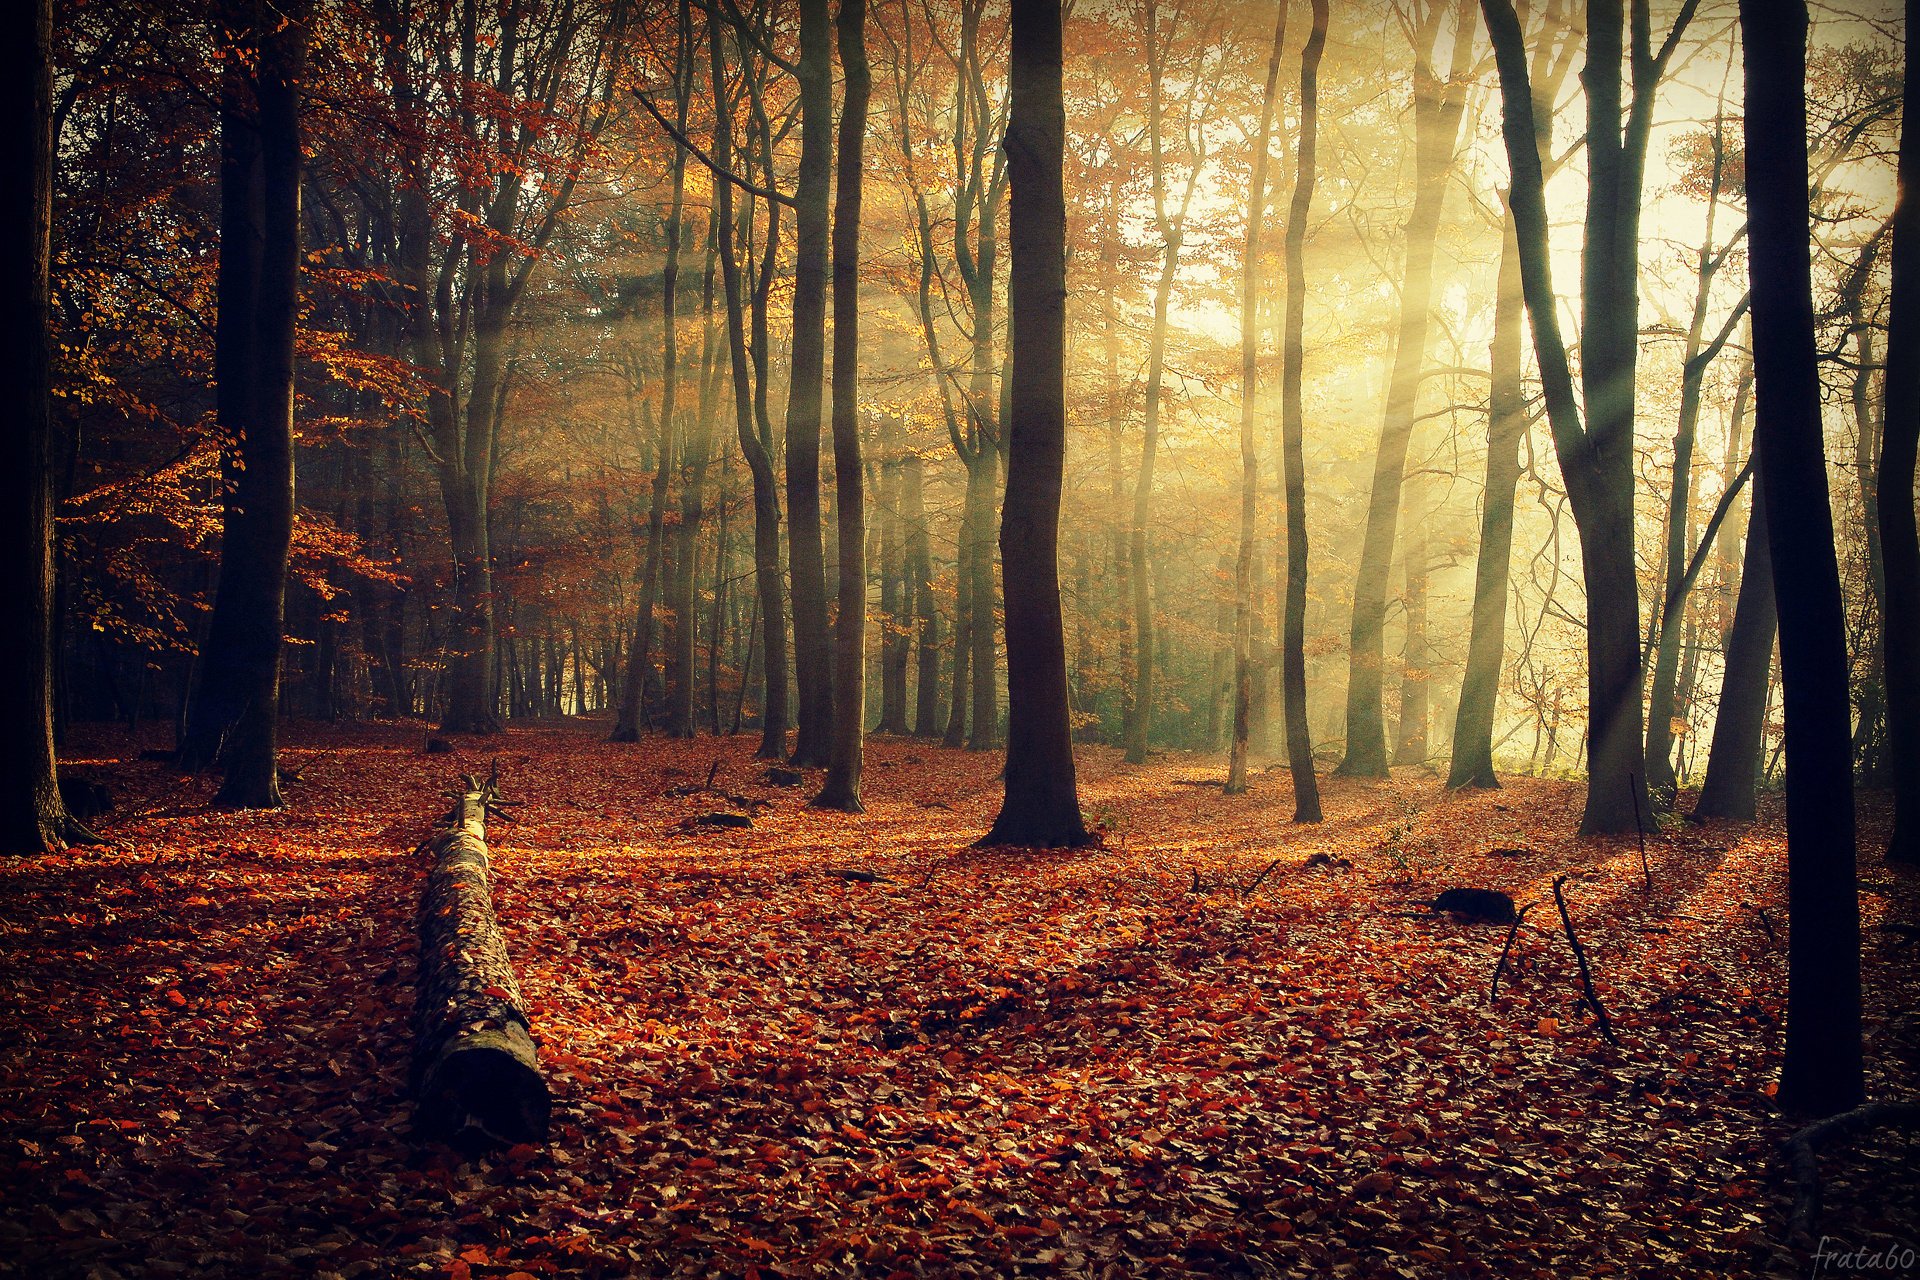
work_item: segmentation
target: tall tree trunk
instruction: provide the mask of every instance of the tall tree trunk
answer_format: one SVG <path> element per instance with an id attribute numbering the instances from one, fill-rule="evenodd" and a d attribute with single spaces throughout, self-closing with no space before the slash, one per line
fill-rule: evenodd
<path id="1" fill-rule="evenodd" d="M 1282 452 L 1287 532 L 1282 637 L 1282 698 L 1289 765 L 1296 801 L 1294 822 L 1319 822 L 1322 817 L 1309 728 L 1304 647 L 1308 558 L 1305 511 L 1303 378 L 1306 283 L 1304 273 L 1304 238 L 1316 180 L 1318 107 L 1317 96 L 1318 70 L 1327 39 L 1329 0 L 1312 0 L 1312 29 L 1301 54 L 1300 125 L 1295 181 L 1284 245 L 1287 279 L 1282 361 Z"/>
<path id="2" fill-rule="evenodd" d="M 837 37 L 844 83 L 837 153 L 838 170 L 833 231 L 833 285 L 832 420 L 836 503 L 838 603 L 834 637 L 833 712 L 829 770 L 823 787 L 812 803 L 817 807 L 860 813 L 865 709 L 865 621 L 867 598 L 865 500 L 859 417 L 859 270 L 863 156 L 870 92 L 870 73 L 865 46 L 866 0 L 840 0 Z"/>
<path id="3" fill-rule="evenodd" d="M 1588 0 L 1587 60 L 1581 76 L 1587 90 L 1588 199 L 1584 226 L 1581 393 L 1577 398 L 1552 283 L 1548 226 L 1534 101 L 1522 29 L 1510 0 L 1481 0 L 1502 86 L 1503 123 L 1522 280 L 1552 435 L 1580 538 L 1587 603 L 1588 708 L 1586 752 L 1589 780 L 1580 831 L 1585 835 L 1634 831 L 1646 809 L 1638 587 L 1634 544 L 1634 381 L 1638 347 L 1638 237 L 1644 164 L 1656 89 L 1697 5 L 1686 0 L 1660 50 L 1653 50 L 1647 0 L 1634 0 L 1632 63 L 1627 63 L 1621 0 Z M 1622 67 L 1629 68 L 1634 92 L 1622 129 Z"/>
<path id="4" fill-rule="evenodd" d="M 1234 579 L 1232 722 L 1226 794 L 1241 794 L 1247 790 L 1247 760 L 1254 705 L 1255 570 L 1258 517 L 1259 460 L 1255 431 L 1258 389 L 1258 305 L 1260 289 L 1259 258 L 1265 215 L 1270 142 L 1288 5 L 1279 3 L 1276 13 L 1250 179 L 1241 289 L 1240 525 Z"/>
<path id="5" fill-rule="evenodd" d="M 967 460 L 966 511 L 963 534 L 972 540 L 965 560 L 969 577 L 968 673 L 971 708 L 966 746 L 968 750 L 991 750 L 999 745 L 999 723 L 994 566 L 995 497 L 998 486 L 999 451 L 990 431 L 983 429 Z"/>
<path id="6" fill-rule="evenodd" d="M 833 173 L 832 24 L 827 0 L 800 0 L 799 85 L 802 141 L 795 198 L 797 231 L 792 302 L 793 323 L 786 425 L 786 481 L 789 515 L 788 547 L 798 701 L 798 733 L 792 760 L 802 766 L 824 766 L 830 762 L 833 715 L 833 660 L 827 616 L 821 517 L 820 444 L 825 356 L 831 185 Z"/>
<path id="7" fill-rule="evenodd" d="M 697 641 L 696 581 L 701 527 L 705 516 L 706 473 L 710 464 L 717 363 L 714 284 L 717 239 L 710 232 L 703 293 L 703 335 L 698 400 L 683 449 L 679 520 L 672 539 L 672 568 L 668 600 L 670 623 L 667 651 L 667 701 L 664 729 L 669 737 L 696 737 L 695 692 L 695 653 Z M 732 109 L 723 103 L 721 111 Z"/>
<path id="8" fill-rule="evenodd" d="M 19 754 L 5 773 L 5 801 L 0 810 L 0 854 L 58 852 L 71 843 L 90 843 L 95 838 L 67 812 L 59 790 L 53 724 L 55 559 L 52 454 L 49 270 L 54 131 L 52 124 L 52 0 L 16 6 L 7 25 L 2 60 L 9 126 L 0 145 L 8 181 L 0 198 L 0 235 L 5 235 L 5 252 L 0 253 L 0 304 L 5 314 L 5 374 L 0 383 L 15 405 L 16 426 L 4 432 L 6 554 L 0 558 L 0 591 L 9 602 L 3 712 Z"/>
<path id="9" fill-rule="evenodd" d="M 1911 124 L 1903 121 L 1899 160 L 1899 197 L 1894 217 L 1891 300 L 1887 344 L 1884 413 L 1877 481 L 1879 526 L 1886 588 L 1882 630 L 1894 821 L 1887 857 L 1896 862 L 1920 863 L 1920 539 L 1916 536 L 1915 486 L 1916 454 L 1920 441 L 1920 207 L 1916 206 L 1916 184 L 1920 184 L 1920 143 Z M 1906 85 L 1920 84 L 1920 57 L 1910 36 L 1906 48 Z M 1906 0 L 1907 31 L 1915 28 L 1916 0 Z"/>
<path id="10" fill-rule="evenodd" d="M 1747 190 L 1751 233 L 1752 329 L 1756 383 L 1754 437 L 1765 458 L 1766 528 L 1778 595 L 1794 602 L 1779 618 L 1789 786 L 1787 800 L 1790 939 L 1785 1053 L 1780 1091 L 1782 1107 L 1823 1116 L 1845 1110 L 1863 1100 L 1859 938 L 1845 622 L 1828 491 L 1811 286 L 1805 61 L 1806 0 L 1742 0 Z"/>
<path id="11" fill-rule="evenodd" d="M 1410 519 L 1403 550 L 1404 602 L 1406 629 L 1393 764 L 1418 765 L 1428 761 L 1428 746 L 1431 651 L 1428 636 L 1427 578 L 1430 551 L 1426 527 L 1416 505 L 1420 486 L 1409 484 L 1405 490 Z"/>
<path id="12" fill-rule="evenodd" d="M 1414 38 L 1415 194 L 1406 229 L 1400 317 L 1357 574 L 1351 631 L 1345 755 L 1336 772 L 1342 776 L 1386 778 L 1389 765 L 1383 710 L 1384 627 L 1389 579 L 1397 535 L 1405 471 L 1426 349 L 1431 294 L 1433 252 L 1457 142 L 1473 54 L 1473 0 L 1459 0 L 1449 79 L 1442 83 L 1434 72 L 1432 57 L 1444 8 L 1435 2 Z"/>
<path id="13" fill-rule="evenodd" d="M 299 271 L 299 172 L 298 83 L 304 52 L 304 29 L 297 21 L 283 23 L 254 3 L 243 3 L 225 13 L 232 40 L 221 92 L 222 249 L 216 341 L 217 410 L 227 442 L 223 457 L 226 491 L 219 583 L 206 642 L 199 655 L 180 759 L 190 769 L 205 768 L 217 759 L 225 771 L 219 801 L 237 807 L 278 808 L 277 726 L 287 567 L 294 513 L 293 366 Z"/>
<path id="14" fill-rule="evenodd" d="M 1063 170 L 1065 135 L 1060 0 L 1014 0 L 1011 23 L 1011 106 L 1005 142 L 1010 172 L 1010 312 L 1019 316 L 1020 338 L 1012 347 L 1008 475 L 1000 538 L 1004 580 L 1008 658 L 1009 726 L 1003 807 L 981 844 L 1076 848 L 1090 842 L 1079 808 L 1072 746 L 1063 621 L 1058 576 L 1058 536 L 1065 453 L 1065 378 L 1066 224 Z"/>
<path id="15" fill-rule="evenodd" d="M 754 554 L 757 612 L 764 639 L 762 729 L 758 758 L 780 759 L 785 755 L 787 730 L 787 642 L 779 558 L 779 495 L 771 454 L 771 431 L 765 409 L 766 371 L 765 294 L 757 289 L 753 299 L 754 343 L 747 342 L 745 288 L 737 251 L 732 183 L 720 181 L 714 184 L 715 226 L 726 307 L 731 380 L 734 395 L 736 436 L 750 472 L 754 513 Z M 725 103 L 725 55 L 718 15 L 710 8 L 708 27 L 712 83 L 715 101 Z M 729 169 L 732 153 L 732 112 L 716 110 L 712 143 L 716 168 Z M 766 248 L 769 262 L 779 246 L 779 205 L 770 201 Z M 754 357 L 758 378 L 749 371 L 749 354 Z M 743 690 L 748 674 L 742 670 Z"/>

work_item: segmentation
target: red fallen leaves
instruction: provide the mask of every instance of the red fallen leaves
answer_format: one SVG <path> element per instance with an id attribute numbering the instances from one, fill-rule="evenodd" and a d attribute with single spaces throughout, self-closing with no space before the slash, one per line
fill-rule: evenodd
<path id="1" fill-rule="evenodd" d="M 399 730 L 336 734 L 286 814 L 222 815 L 145 765 L 120 768 L 122 789 L 165 798 L 105 851 L 0 866 L 0 942 L 25 1027 L 0 1049 L 11 1091 L 0 1096 L 0 1243 L 30 1271 L 466 1276 L 1182 1274 L 1451 1275 L 1757 1273 L 1789 1262 L 1767 1244 L 1782 1217 L 1770 1150 L 1788 1127 L 1765 1100 L 1777 1053 L 1785 958 L 1742 905 L 1785 899 L 1777 828 L 1684 830 L 1651 841 L 1659 892 L 1644 896 L 1633 842 L 1573 842 L 1565 828 L 1576 788 L 1519 779 L 1496 797 L 1443 794 L 1431 779 L 1326 785 L 1327 824 L 1292 828 L 1284 773 L 1263 774 L 1243 799 L 1180 785 L 1214 768 L 1179 756 L 1135 771 L 1101 750 L 1082 753 L 1087 808 L 1127 835 L 1122 849 L 1039 855 L 965 848 L 992 816 L 998 758 L 875 739 L 866 816 L 808 811 L 804 791 L 761 786 L 749 740 L 609 746 L 592 725 L 506 733 L 489 744 L 521 809 L 494 833 L 497 902 L 556 1096 L 555 1141 L 464 1164 L 410 1144 L 405 1079 L 417 841 L 444 803 L 448 767 Z M 1450 883 L 1486 883 L 1531 901 L 1560 871 L 1623 1046 L 1604 1046 L 1579 1004 L 1564 941 L 1543 928 L 1521 930 L 1497 1008 L 1484 995 L 1503 932 L 1390 914 Z M 1907 1087 L 1914 1057 L 1911 978 L 1874 943 L 1867 960 L 1878 1089 Z M 1913 1210 L 1912 1176 L 1834 1167 L 1827 1230 L 1889 1231 Z M 715 798 L 667 791 L 703 778 L 719 754 L 718 786 L 760 802 L 753 829 L 681 833 Z M 1912 917 L 1911 885 L 1867 895 L 1868 920 Z M 866 883 L 826 873 L 853 865 L 888 877 Z M 1333 850 L 1352 867 L 1307 866 L 1308 854 Z M 1251 899 L 1237 892 L 1281 858 Z"/>

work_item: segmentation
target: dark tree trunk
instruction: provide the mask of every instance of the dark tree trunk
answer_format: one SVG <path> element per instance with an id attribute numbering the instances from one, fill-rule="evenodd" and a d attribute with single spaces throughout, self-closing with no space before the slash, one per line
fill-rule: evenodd
<path id="1" fill-rule="evenodd" d="M 880 646 L 881 704 L 878 732 L 904 736 L 908 731 L 907 692 L 914 590 L 902 547 L 902 495 L 905 464 L 903 419 L 888 412 L 879 419 L 880 570 L 881 606 L 884 628 Z"/>
<path id="2" fill-rule="evenodd" d="M 797 233 L 792 304 L 793 322 L 786 427 L 786 483 L 789 513 L 788 543 L 799 729 L 792 762 L 809 767 L 829 764 L 833 715 L 832 656 L 826 605 L 820 483 L 820 443 L 825 356 L 831 185 L 833 173 L 832 26 L 827 0 L 800 0 L 800 63 L 801 151 L 795 196 Z"/>
<path id="3" fill-rule="evenodd" d="M 870 73 L 865 46 L 866 0 L 841 0 L 836 23 L 844 84 L 837 150 L 838 169 L 833 232 L 833 285 L 832 422 L 836 502 L 838 603 L 834 635 L 833 712 L 829 770 L 814 806 L 860 813 L 865 709 L 865 620 L 867 597 L 865 497 L 858 405 L 859 335 L 859 266 L 863 152 L 870 95 Z"/>
<path id="4" fill-rule="evenodd" d="M 222 164 L 220 302 L 215 344 L 218 416 L 226 439 L 223 464 L 226 492 L 219 580 L 207 637 L 198 658 L 181 747 L 181 764 L 194 771 L 219 762 L 224 774 L 219 801 L 237 807 L 276 807 L 280 804 L 276 752 L 286 574 L 293 522 L 293 361 L 299 273 L 299 175 L 298 84 L 305 32 L 298 22 L 281 24 L 266 9 L 246 3 L 225 15 L 234 39 L 221 95 Z"/>
<path id="5" fill-rule="evenodd" d="M 1282 452 L 1287 530 L 1282 637 L 1282 698 L 1289 765 L 1296 801 L 1295 822 L 1319 822 L 1322 818 L 1308 720 L 1306 672 L 1304 656 L 1308 557 L 1305 510 L 1303 378 L 1306 283 L 1304 273 L 1304 238 L 1316 180 L 1318 107 L 1317 80 L 1329 22 L 1329 0 L 1312 0 L 1312 29 L 1301 54 L 1300 121 L 1296 176 L 1284 245 L 1287 277 L 1282 363 Z"/>
<path id="6" fill-rule="evenodd" d="M 1916 452 L 1920 442 L 1920 208 L 1916 208 L 1916 184 L 1920 182 L 1920 147 L 1913 124 L 1903 122 L 1899 162 L 1899 197 L 1894 218 L 1891 297 L 1884 396 L 1884 422 L 1877 476 L 1878 512 L 1886 591 L 1882 626 L 1890 768 L 1894 799 L 1894 829 L 1887 853 L 1889 860 L 1920 863 L 1920 540 L 1916 533 L 1915 486 Z M 1906 85 L 1920 84 L 1920 57 L 1910 36 L 1906 48 Z M 1907 0 L 1907 30 L 1914 30 L 1916 0 Z"/>
<path id="7" fill-rule="evenodd" d="M 1415 194 L 1406 228 L 1400 317 L 1356 580 L 1351 632 L 1345 755 L 1336 772 L 1343 776 L 1383 778 L 1388 774 L 1389 759 L 1383 711 L 1384 633 L 1389 579 L 1397 535 L 1405 471 L 1427 342 L 1435 242 L 1453 162 L 1473 57 L 1473 0 L 1461 0 L 1458 7 L 1450 76 L 1442 83 L 1431 64 L 1444 7 L 1435 2 L 1414 39 Z"/>
<path id="8" fill-rule="evenodd" d="M 53 725 L 55 560 L 52 455 L 49 270 L 53 152 L 52 103 L 52 21 L 50 0 L 15 7 L 0 54 L 10 125 L 0 143 L 0 170 L 10 175 L 0 199 L 0 233 L 6 240 L 0 255 L 0 304 L 5 314 L 3 387 L 15 405 L 15 424 L 3 433 L 6 540 L 0 562 L 0 597 L 9 600 L 3 712 L 16 748 L 16 763 L 5 770 L 6 799 L 0 813 L 0 854 L 58 852 L 70 844 L 94 839 L 67 811 L 59 790 Z"/>
<path id="9" fill-rule="evenodd" d="M 1000 538 L 1008 644 L 1009 729 L 1003 807 L 981 844 L 1074 848 L 1089 843 L 1077 797 L 1057 560 L 1059 521 L 1065 454 L 1065 375 L 1066 225 L 1063 168 L 1065 133 L 1060 0 L 1013 0 L 1011 36 L 1011 105 L 1005 143 L 1010 171 L 1010 313 L 1019 316 L 1020 339 L 1012 348 L 1007 489 Z"/>
<path id="10" fill-rule="evenodd" d="M 1768 538 L 1777 595 L 1793 603 L 1779 615 L 1786 740 L 1790 937 L 1788 1007 L 1780 1102 L 1786 1108 L 1822 1116 L 1848 1110 L 1863 1099 L 1858 913 L 1845 623 L 1828 490 L 1812 301 L 1805 83 L 1806 0 L 1741 0 L 1755 389 L 1755 446 L 1763 452 Z"/>

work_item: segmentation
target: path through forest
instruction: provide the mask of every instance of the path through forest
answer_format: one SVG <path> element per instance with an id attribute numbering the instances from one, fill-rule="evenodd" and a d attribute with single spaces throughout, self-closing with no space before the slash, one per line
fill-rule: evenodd
<path id="1" fill-rule="evenodd" d="M 21 1090 L 0 1102 L 0 1268 L 37 1275 L 1229 1275 L 1793 1274 L 1776 1142 L 1793 1128 L 1772 1106 L 1785 973 L 1784 844 L 1779 825 L 1677 827 L 1648 840 L 1656 888 L 1646 895 L 1634 840 L 1573 842 L 1579 784 L 1517 778 L 1505 791 L 1450 795 L 1425 770 L 1325 787 L 1326 824 L 1294 828 L 1286 773 L 1256 773 L 1249 796 L 1222 797 L 1220 760 L 1171 754 L 1135 769 L 1107 749 L 1082 749 L 1082 796 L 1105 849 L 1042 855 L 966 849 L 997 809 L 999 756 L 872 738 L 864 816 L 809 811 L 810 786 L 772 786 L 748 739 L 606 745 L 604 725 L 568 721 L 429 756 L 417 729 L 293 731 L 287 811 L 229 814 L 112 735 L 78 743 L 73 771 L 106 778 L 125 802 L 109 849 L 0 864 L 0 960 L 17 1003 L 0 1068 Z M 419 844 L 457 774 L 498 760 L 515 822 L 492 829 L 499 907 L 557 1099 L 552 1142 L 463 1163 L 410 1143 L 406 1072 Z M 1912 1091 L 1918 1054 L 1912 961 L 1877 924 L 1915 916 L 1904 881 L 1865 886 L 1871 1094 Z M 1866 1244 L 1920 1218 L 1920 1175 L 1888 1176 L 1885 1152 L 1853 1182 L 1834 1161 L 1824 1230 Z M 1406 903 L 1454 884 L 1489 885 L 1537 901 L 1497 1007 L 1485 998 L 1505 928 L 1424 917 Z M 1549 891 L 1558 873 L 1622 1045 L 1603 1044 L 1584 1013 Z M 751 829 L 682 826 L 714 811 L 753 813 Z M 1868 806 L 1862 846 L 1877 847 L 1883 815 Z"/>

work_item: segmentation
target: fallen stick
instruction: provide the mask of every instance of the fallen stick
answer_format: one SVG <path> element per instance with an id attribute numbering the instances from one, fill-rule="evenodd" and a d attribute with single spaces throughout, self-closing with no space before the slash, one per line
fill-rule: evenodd
<path id="1" fill-rule="evenodd" d="M 1868 1103 L 1825 1119 L 1798 1131 L 1783 1143 L 1794 1185 L 1795 1198 L 1788 1225 L 1788 1242 L 1805 1242 L 1811 1239 L 1813 1227 L 1820 1211 L 1820 1186 L 1817 1156 L 1820 1147 L 1881 1127 L 1895 1127 L 1908 1131 L 1920 1128 L 1920 1103 L 1884 1101 Z"/>
<path id="2" fill-rule="evenodd" d="M 1518 909 L 1509 929 L 1493 974 L 1488 1000 L 1491 1004 L 1496 1001 L 1501 978 L 1511 948 L 1528 912 L 1540 904 L 1536 902 L 1527 904 Z"/>
<path id="3" fill-rule="evenodd" d="M 1577 937 L 1563 894 L 1563 886 L 1568 876 L 1562 874 L 1553 881 L 1553 894 L 1568 939 L 1576 959 L 1586 1002 L 1596 1015 L 1598 1029 L 1608 1043 L 1617 1045 L 1608 1017 L 1595 991 L 1586 955 Z"/>
<path id="4" fill-rule="evenodd" d="M 1646 848 L 1645 833 L 1639 800 L 1639 791 L 1635 775 L 1630 772 L 1628 778 L 1630 795 L 1634 808 L 1637 833 L 1645 883 L 1644 892 L 1652 893 L 1653 885 Z"/>
<path id="5" fill-rule="evenodd" d="M 544 1140 L 551 1106 L 547 1086 L 540 1075 L 524 1000 L 493 911 L 489 853 L 484 838 L 489 807 L 497 803 L 497 768 L 486 780 L 469 774 L 442 829 L 422 846 L 433 859 L 421 905 L 413 1074 L 417 1128 L 424 1136 L 451 1141 L 511 1144 Z"/>
<path id="6" fill-rule="evenodd" d="M 1255 892 L 1274 869 L 1278 867 L 1282 859 L 1276 857 L 1242 892 L 1242 898 L 1249 898 Z"/>

